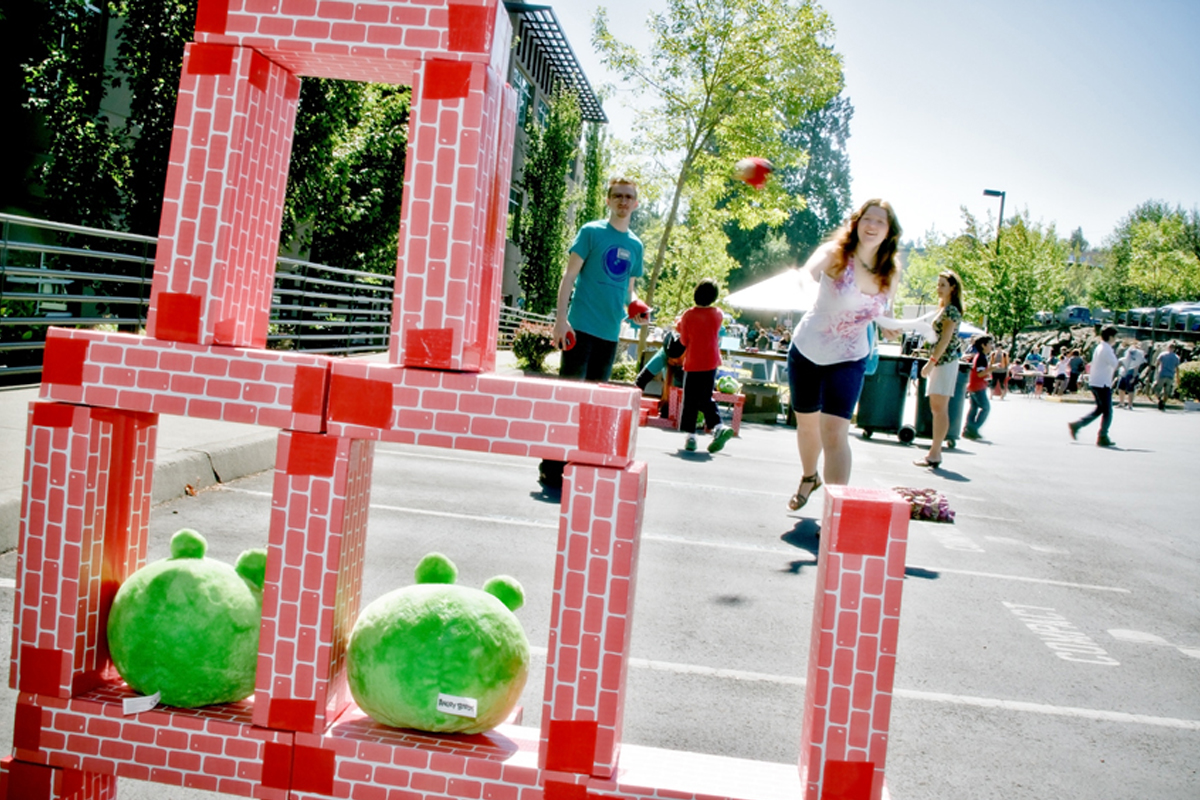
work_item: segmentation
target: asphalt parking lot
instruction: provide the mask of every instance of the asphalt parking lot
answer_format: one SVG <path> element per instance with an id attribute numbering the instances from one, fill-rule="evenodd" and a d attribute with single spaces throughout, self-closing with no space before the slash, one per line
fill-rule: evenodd
<path id="1" fill-rule="evenodd" d="M 911 466 L 921 451 L 878 433 L 869 441 L 853 436 L 855 485 L 933 488 L 945 494 L 957 516 L 955 524 L 911 523 L 887 774 L 892 797 L 1125 800 L 1132 797 L 1190 800 L 1200 796 L 1200 525 L 1195 481 L 1200 452 L 1200 413 L 1119 410 L 1111 434 L 1117 449 L 1094 447 L 1095 425 L 1073 443 L 1066 429 L 1088 406 L 1014 396 L 995 405 L 982 442 L 960 442 L 937 473 Z M 625 734 L 631 743 L 780 763 L 796 761 L 823 492 L 798 513 L 784 506 L 800 475 L 793 431 L 782 426 L 747 425 L 721 454 L 683 453 L 680 433 L 642 427 L 637 456 L 648 464 L 649 486 L 640 556 Z M 522 699 L 525 725 L 538 725 L 559 506 L 535 482 L 536 464 L 525 459 L 380 444 L 376 451 L 364 602 L 409 582 L 417 559 L 435 549 L 457 561 L 461 583 L 478 586 L 497 573 L 513 574 L 525 584 L 527 604 L 518 614 L 534 646 L 535 669 Z M 161 557 L 174 530 L 192 526 L 209 538 L 211 556 L 231 561 L 246 547 L 265 546 L 272 484 L 269 471 L 158 505 L 152 510 L 152 559 Z M 199 799 L 218 795 L 122 781 L 118 797 Z M 15 553 L 0 555 L 0 576 L 14 576 Z M 11 613 L 12 589 L 0 591 L 0 608 Z M 3 718 L 12 719 L 13 692 L 5 690 Z M 12 632 L 4 627 L 0 647 L 8 647 Z M 0 728 L 6 747 L 12 727 Z"/>

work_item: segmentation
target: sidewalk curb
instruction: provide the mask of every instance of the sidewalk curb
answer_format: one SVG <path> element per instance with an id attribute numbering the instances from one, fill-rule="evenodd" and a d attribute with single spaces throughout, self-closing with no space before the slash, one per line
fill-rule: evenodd
<path id="1" fill-rule="evenodd" d="M 205 449 L 186 449 L 173 452 L 155 463 L 151 501 L 155 505 L 184 496 L 190 486 L 196 490 L 227 482 L 273 468 L 275 464 L 277 431 L 265 429 L 262 433 L 246 436 Z M 0 497 L 0 553 L 15 549 L 18 543 L 23 486 L 14 491 L 5 491 Z"/>

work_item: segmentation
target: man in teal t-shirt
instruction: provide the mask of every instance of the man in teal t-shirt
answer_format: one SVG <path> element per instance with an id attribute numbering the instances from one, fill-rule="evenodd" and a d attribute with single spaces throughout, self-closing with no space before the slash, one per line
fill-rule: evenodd
<path id="1" fill-rule="evenodd" d="M 553 336 L 555 345 L 562 349 L 559 377 L 596 382 L 609 381 L 618 347 L 620 330 L 634 296 L 634 282 L 643 272 L 643 244 L 629 228 L 632 214 L 638 204 L 636 184 L 629 178 L 615 177 L 609 181 L 606 203 L 610 213 L 607 220 L 588 223 L 581 228 L 569 250 L 568 263 L 559 287 Z M 539 470 L 539 481 L 549 489 L 561 489 L 564 461 L 542 460 Z M 634 323 L 649 324 L 648 311 L 633 318 Z"/>
<path id="2" fill-rule="evenodd" d="M 643 244 L 629 229 L 632 213 L 638 204 L 636 183 L 626 178 L 613 178 L 609 183 L 606 203 L 610 212 L 607 220 L 591 222 L 581 228 L 570 248 L 568 263 L 559 287 L 554 339 L 556 346 L 563 349 L 559 376 L 598 382 L 609 380 L 617 349 L 621 324 L 626 317 L 628 305 L 634 295 L 634 280 L 643 274 Z M 646 323 L 645 317 L 634 321 Z"/>

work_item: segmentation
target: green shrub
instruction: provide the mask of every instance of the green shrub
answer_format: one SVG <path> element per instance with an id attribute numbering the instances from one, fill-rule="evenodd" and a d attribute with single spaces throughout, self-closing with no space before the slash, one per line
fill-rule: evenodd
<path id="1" fill-rule="evenodd" d="M 543 363 L 546 357 L 554 350 L 553 335 L 553 330 L 550 326 L 537 324 L 529 322 L 523 322 L 514 333 L 512 349 L 520 367 L 537 372 L 543 371 Z"/>
<path id="2" fill-rule="evenodd" d="M 1192 361 L 1182 364 L 1179 368 L 1180 372 L 1179 393 L 1183 399 L 1200 400 L 1200 361 Z"/>
<path id="3" fill-rule="evenodd" d="M 622 358 L 614 363 L 610 379 L 613 383 L 635 383 L 637 377 L 638 371 L 636 364 L 633 360 L 626 358 Z"/>

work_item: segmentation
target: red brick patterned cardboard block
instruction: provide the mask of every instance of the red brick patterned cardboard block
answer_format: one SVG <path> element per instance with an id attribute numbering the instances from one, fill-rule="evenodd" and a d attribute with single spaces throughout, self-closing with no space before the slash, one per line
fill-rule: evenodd
<path id="1" fill-rule="evenodd" d="M 535 730 L 507 724 L 478 735 L 441 735 L 386 727 L 370 719 L 353 705 L 321 736 L 299 732 L 295 735 L 296 759 L 308 762 L 303 775 L 293 775 L 293 799 L 316 800 L 330 796 L 366 799 L 382 796 L 381 791 L 406 790 L 414 797 L 493 798 L 517 800 L 540 785 L 537 758 L 538 739 Z"/>
<path id="2" fill-rule="evenodd" d="M 67 770 L 15 760 L 9 755 L 0 760 L 0 800 L 116 800 L 116 777 L 71 770 Z"/>
<path id="3" fill-rule="evenodd" d="M 310 0 L 292 0 L 282 3 L 230 3 L 226 0 L 201 0 L 197 18 L 196 41 L 252 46 L 298 75 L 409 85 L 414 62 L 435 57 L 489 63 L 500 53 L 507 54 L 513 32 L 503 5 L 499 0 L 377 0 L 357 3 Z"/>
<path id="4" fill-rule="evenodd" d="M 14 756 L 21 761 L 80 771 L 273 800 L 288 800 L 287 786 L 264 785 L 264 762 L 271 747 L 291 748 L 292 734 L 255 727 L 251 720 L 251 703 L 245 702 L 210 706 L 197 709 L 177 709 L 163 706 L 140 714 L 125 715 L 122 701 L 136 696 L 124 683 L 116 681 L 69 700 L 23 693 L 18 696 L 18 719 L 23 722 L 14 738 Z M 287 774 L 273 779 L 286 784 Z"/>
<path id="5" fill-rule="evenodd" d="M 629 464 L 635 454 L 639 397 L 636 389 L 605 384 L 526 378 L 518 376 L 424 370 L 361 362 L 334 362 L 330 382 L 328 432 L 335 436 L 375 439 L 455 449 L 522 455 L 621 468 Z M 593 423 L 585 432 L 584 423 Z"/>
<path id="6" fill-rule="evenodd" d="M 351 702 L 344 672 L 345 648 L 359 611 L 374 449 L 374 441 L 342 439 L 320 434 L 282 432 L 279 439 L 271 517 L 254 712 L 255 724 L 278 729 L 319 733 Z"/>
<path id="7" fill-rule="evenodd" d="M 480 371 L 489 372 L 495 369 L 506 237 L 504 233 L 508 199 L 510 193 L 512 157 L 516 125 L 516 91 L 506 84 L 501 91 L 499 142 L 496 152 L 497 162 L 493 170 L 495 184 L 490 196 L 488 215 L 484 227 L 484 258 L 480 286 L 485 289 L 491 287 L 490 295 L 485 292 L 481 294 L 479 336 L 475 343 L 467 346 L 477 348 Z M 503 67 L 494 67 L 501 75 Z"/>
<path id="8" fill-rule="evenodd" d="M 406 203 L 402 208 L 389 361 L 409 367 L 478 371 L 492 355 L 484 350 L 496 327 L 498 311 L 491 302 L 499 288 L 500 272 L 488 269 L 489 241 L 497 234 L 486 229 L 490 220 L 501 225 L 500 215 L 491 213 L 493 202 L 507 204 L 508 197 L 493 199 L 498 146 L 507 134 L 501 130 L 504 82 L 498 73 L 481 63 L 434 59 L 420 63 L 413 76 L 413 94 L 419 110 L 410 115 L 408 141 L 411 164 L 406 165 Z"/>
<path id="9" fill-rule="evenodd" d="M 72 382 L 43 381 L 40 396 L 45 399 L 103 407 L 218 420 L 305 431 L 323 430 L 327 374 L 331 359 L 323 356 L 288 352 L 199 345 L 163 341 L 135 335 L 92 330 L 51 328 L 47 335 L 46 358 L 69 360 L 79 380 Z"/>
<path id="10" fill-rule="evenodd" d="M 884 795 L 884 773 L 889 728 L 899 616 L 909 516 L 909 506 L 896 492 L 832 485 L 826 489 L 800 753 L 800 774 L 807 800 L 833 796 L 857 800 L 878 800 Z"/>
<path id="11" fill-rule="evenodd" d="M 250 48 L 193 42 L 185 47 L 159 235 L 147 328 L 151 337 L 170 341 L 262 348 L 266 341 L 287 174 L 299 95 L 298 77 Z"/>
<path id="12" fill-rule="evenodd" d="M 109 662 L 104 634 L 108 608 L 119 582 L 144 563 L 151 495 L 150 482 L 157 427 L 157 415 L 34 401 L 30 404 L 25 463 L 25 490 L 18 546 L 10 686 L 65 698 L 96 683 Z"/>
<path id="13" fill-rule="evenodd" d="M 626 670 L 632 625 L 637 562 L 647 478 L 645 465 L 637 461 L 624 470 L 570 463 L 565 471 L 547 662 L 545 700 L 542 715 L 542 737 L 545 744 L 543 768 L 608 777 L 615 773 L 622 736 Z"/>

